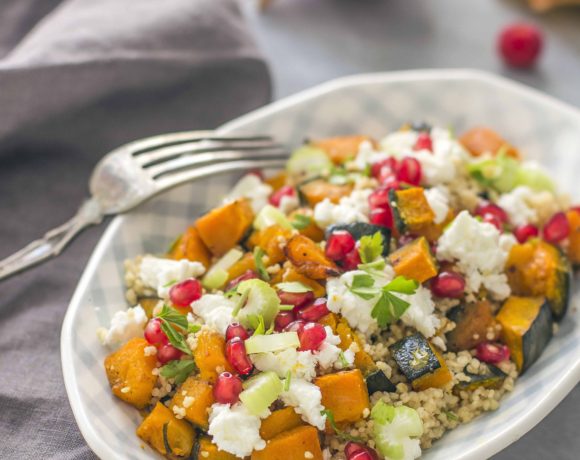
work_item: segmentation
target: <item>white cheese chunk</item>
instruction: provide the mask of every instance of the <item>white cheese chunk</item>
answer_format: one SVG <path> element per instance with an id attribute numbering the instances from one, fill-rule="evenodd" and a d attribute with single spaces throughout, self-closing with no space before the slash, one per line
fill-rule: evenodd
<path id="1" fill-rule="evenodd" d="M 139 271 L 139 276 L 145 286 L 156 290 L 160 298 L 166 298 L 172 285 L 189 278 L 197 278 L 205 273 L 205 268 L 200 262 L 192 262 L 186 259 L 176 260 L 160 258 L 148 255 L 141 260 Z"/>
<path id="2" fill-rule="evenodd" d="M 147 316 L 143 308 L 139 305 L 124 311 L 116 312 L 111 320 L 109 329 L 103 328 L 98 328 L 97 333 L 98 337 L 103 345 L 112 346 L 126 342 L 134 337 L 143 337 L 144 328 L 148 320 Z"/>
<path id="3" fill-rule="evenodd" d="M 424 193 L 428 203 L 435 215 L 434 223 L 439 224 L 443 222 L 446 218 L 449 212 L 449 193 L 447 188 L 443 186 L 437 186 L 429 189 L 425 189 Z"/>
<path id="4" fill-rule="evenodd" d="M 296 412 L 301 415 L 304 421 L 316 427 L 320 430 L 324 429 L 326 420 L 326 416 L 321 413 L 324 409 L 321 403 L 322 396 L 319 387 L 302 379 L 292 379 L 289 390 L 282 393 L 281 398 L 286 405 L 294 407 Z"/>
<path id="5" fill-rule="evenodd" d="M 368 222 L 368 217 L 370 210 L 368 202 L 368 198 L 372 191 L 371 189 L 354 190 L 350 195 L 341 198 L 338 204 L 334 204 L 327 198 L 317 204 L 314 209 L 314 219 L 321 228 L 326 228 L 332 224 L 341 223 Z"/>
<path id="6" fill-rule="evenodd" d="M 225 203 L 233 201 L 237 199 L 244 198 L 249 199 L 254 212 L 256 214 L 268 203 L 268 199 L 273 190 L 271 186 L 265 183 L 255 174 L 248 174 L 240 179 L 224 200 Z"/>
<path id="7" fill-rule="evenodd" d="M 203 323 L 216 330 L 221 334 L 224 335 L 229 324 L 233 322 L 233 311 L 235 307 L 235 303 L 231 300 L 219 294 L 205 294 L 198 300 L 192 303 L 191 307 L 194 314 L 203 320 Z"/>

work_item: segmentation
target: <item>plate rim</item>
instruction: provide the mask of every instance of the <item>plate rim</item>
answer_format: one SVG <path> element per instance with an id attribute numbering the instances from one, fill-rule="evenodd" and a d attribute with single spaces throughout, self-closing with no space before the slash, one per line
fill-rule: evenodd
<path id="1" fill-rule="evenodd" d="M 580 120 L 580 110 L 574 106 L 519 82 L 481 70 L 461 69 L 437 69 L 368 73 L 357 74 L 336 78 L 275 101 L 221 125 L 215 131 L 224 132 L 238 129 L 251 122 L 268 116 L 274 113 L 318 96 L 351 86 L 402 81 L 457 80 L 468 80 L 481 81 L 504 88 L 528 99 L 539 100 L 557 110 Z M 101 458 L 123 458 L 96 434 L 81 400 L 73 364 L 73 354 L 72 343 L 74 319 L 81 305 L 81 300 L 89 285 L 99 263 L 110 244 L 114 236 L 126 219 L 125 213 L 114 217 L 107 227 L 89 258 L 67 308 L 61 329 L 60 346 L 61 357 L 60 361 L 66 393 L 76 422 L 83 437 L 95 454 Z M 580 352 L 578 358 L 560 380 L 558 391 L 551 388 L 538 405 L 531 408 L 524 419 L 513 425 L 494 438 L 487 439 L 477 447 L 477 451 L 465 452 L 458 460 L 464 460 L 478 458 L 487 458 L 503 449 L 517 440 L 529 431 L 551 412 L 562 399 L 569 394 L 580 379 Z"/>

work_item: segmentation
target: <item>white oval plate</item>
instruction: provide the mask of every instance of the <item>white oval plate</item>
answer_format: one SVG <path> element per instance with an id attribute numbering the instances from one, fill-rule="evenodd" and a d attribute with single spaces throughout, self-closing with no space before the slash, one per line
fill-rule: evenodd
<path id="1" fill-rule="evenodd" d="M 458 70 L 437 70 L 363 75 L 336 80 L 277 102 L 230 122 L 220 129 L 225 132 L 269 133 L 280 141 L 295 145 L 310 136 L 320 137 L 348 133 L 365 133 L 379 137 L 410 120 L 424 120 L 434 124 L 454 126 L 459 132 L 474 125 L 488 125 L 502 133 L 530 158 L 537 159 L 546 165 L 565 191 L 578 191 L 576 176 L 580 168 L 580 111 L 526 87 L 482 72 Z M 110 225 L 95 250 L 72 299 L 62 328 L 61 343 L 62 364 L 67 393 L 75 416 L 84 438 L 97 455 L 105 459 L 159 458 L 136 437 L 135 430 L 141 418 L 136 410 L 113 397 L 108 386 L 103 367 L 103 360 L 107 352 L 99 343 L 95 332 L 98 326 L 107 326 L 114 312 L 127 307 L 124 299 L 123 260 L 145 252 L 160 253 L 197 216 L 218 203 L 234 179 L 231 175 L 188 184 L 154 199 L 133 212 L 116 218 Z M 571 307 L 558 332 L 538 362 L 518 381 L 514 391 L 505 398 L 497 411 L 484 415 L 446 435 L 424 454 L 423 459 L 467 460 L 487 458 L 521 437 L 551 411 L 580 379 L 580 336 L 578 304 L 579 296 L 575 289 Z"/>

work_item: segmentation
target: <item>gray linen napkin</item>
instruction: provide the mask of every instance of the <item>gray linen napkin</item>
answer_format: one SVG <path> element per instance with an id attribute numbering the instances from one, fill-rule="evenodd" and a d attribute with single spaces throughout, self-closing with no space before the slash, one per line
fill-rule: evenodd
<path id="1" fill-rule="evenodd" d="M 235 0 L 5 0 L 0 3 L 0 259 L 72 216 L 85 193 L 88 175 L 100 156 L 121 143 L 151 134 L 188 129 L 210 128 L 264 103 L 270 98 L 269 73 L 247 30 Z M 61 373 L 59 346 L 61 322 L 76 283 L 103 227 L 86 231 L 57 259 L 0 284 L 0 459 L 46 459 L 95 458 L 81 437 L 68 404 Z"/>

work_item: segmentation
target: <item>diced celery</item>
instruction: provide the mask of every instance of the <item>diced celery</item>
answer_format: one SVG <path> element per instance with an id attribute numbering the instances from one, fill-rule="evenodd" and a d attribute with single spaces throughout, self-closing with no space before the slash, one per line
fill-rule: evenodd
<path id="1" fill-rule="evenodd" d="M 421 419 L 415 410 L 406 406 L 401 406 L 395 407 L 380 401 L 371 409 L 371 417 L 374 423 L 373 433 L 376 445 L 381 453 L 386 458 L 392 460 L 414 459 L 420 455 L 421 451 L 418 439 L 411 439 L 411 437 L 420 437 L 423 433 L 423 425 Z"/>
<path id="2" fill-rule="evenodd" d="M 300 345 L 300 341 L 296 332 L 284 332 L 268 335 L 254 335 L 247 339 L 245 341 L 246 352 L 249 354 L 270 352 L 282 350 L 288 348 L 298 348 Z"/>
<path id="3" fill-rule="evenodd" d="M 276 285 L 279 290 L 290 293 L 305 293 L 313 290 L 312 288 L 300 282 L 283 282 Z"/>
<path id="4" fill-rule="evenodd" d="M 240 198 L 245 197 L 254 192 L 256 188 L 262 185 L 262 181 L 257 175 L 253 174 L 246 174 L 238 181 L 228 194 L 227 197 L 228 199 L 233 200 Z"/>
<path id="5" fill-rule="evenodd" d="M 249 279 L 241 282 L 237 287 L 237 291 L 240 295 L 247 296 L 245 303 L 236 315 L 237 320 L 245 327 L 255 329 L 259 326 L 260 314 L 263 318 L 266 329 L 270 328 L 280 308 L 280 300 L 275 290 L 267 283 L 258 279 Z"/>
<path id="6" fill-rule="evenodd" d="M 287 163 L 286 168 L 288 175 L 297 181 L 303 181 L 313 178 L 330 171 L 333 167 L 333 163 L 325 152 L 319 148 L 311 146 L 304 146 L 295 150 Z"/>
<path id="7" fill-rule="evenodd" d="M 261 373 L 244 382 L 243 386 L 244 390 L 240 393 L 239 397 L 241 401 L 246 407 L 251 414 L 258 416 L 263 415 L 269 407 L 279 396 L 283 390 L 283 383 L 278 377 L 275 372 L 270 371 Z"/>
<path id="8" fill-rule="evenodd" d="M 217 289 L 223 286 L 227 281 L 229 275 L 227 270 L 239 260 L 243 257 L 243 252 L 238 249 L 234 248 L 230 250 L 215 263 L 209 270 L 202 279 L 202 284 L 208 289 Z"/>
<path id="9" fill-rule="evenodd" d="M 277 208 L 271 205 L 265 205 L 260 211 L 256 217 L 253 224 L 254 228 L 258 230 L 262 230 L 273 225 L 278 225 L 284 228 L 289 229 L 293 228 L 290 222 L 284 214 Z"/>
<path id="10" fill-rule="evenodd" d="M 555 187 L 553 181 L 545 171 L 538 166 L 528 163 L 522 165 L 518 172 L 515 186 L 523 185 L 537 191 L 544 191 L 555 192 Z"/>

